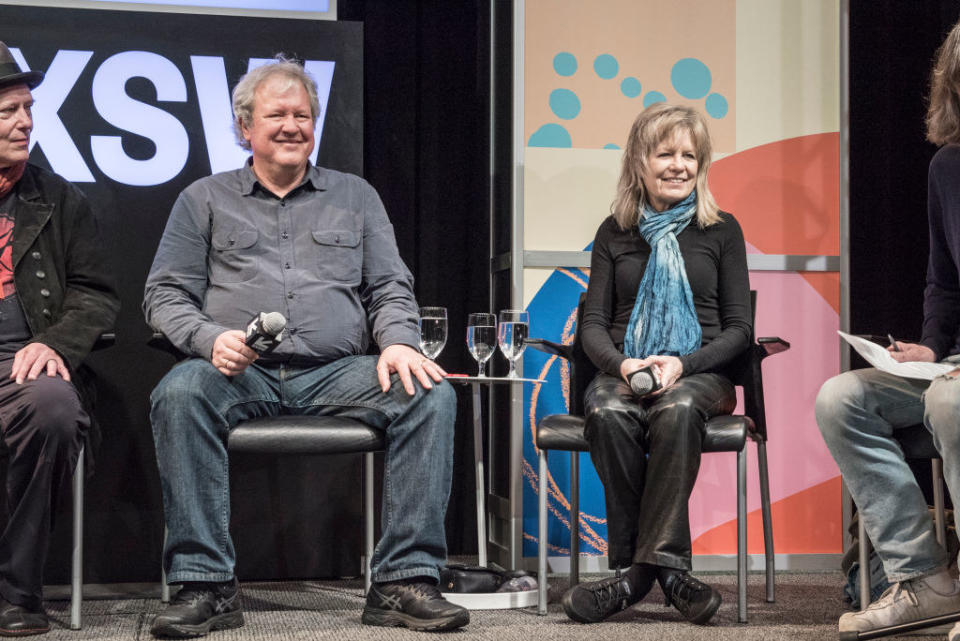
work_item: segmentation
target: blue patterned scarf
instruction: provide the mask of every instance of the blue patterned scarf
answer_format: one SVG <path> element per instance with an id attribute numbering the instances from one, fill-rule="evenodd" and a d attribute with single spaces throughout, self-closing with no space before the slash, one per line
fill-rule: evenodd
<path id="1" fill-rule="evenodd" d="M 624 351 L 630 358 L 644 358 L 651 355 L 686 355 L 698 349 L 701 343 L 701 332 L 685 267 L 676 236 L 684 230 L 697 212 L 696 189 L 688 197 L 663 212 L 655 212 L 645 202 L 638 225 L 640 233 L 650 246 L 651 250 L 626 331 Z"/>

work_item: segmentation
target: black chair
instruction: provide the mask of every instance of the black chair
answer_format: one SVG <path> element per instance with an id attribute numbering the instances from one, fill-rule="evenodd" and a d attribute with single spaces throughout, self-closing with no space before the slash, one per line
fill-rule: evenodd
<path id="1" fill-rule="evenodd" d="M 247 420 L 234 427 L 229 434 L 227 448 L 229 452 L 237 452 L 276 455 L 288 454 L 311 455 L 324 455 L 354 453 L 364 453 L 363 466 L 364 557 L 362 562 L 365 592 L 371 587 L 370 565 L 375 543 L 374 534 L 374 453 L 385 449 L 385 432 L 371 427 L 356 419 L 331 416 L 300 416 L 286 415 Z M 172 355 L 179 361 L 185 357 L 160 333 L 154 333 L 148 345 Z M 165 604 L 170 598 L 170 589 L 161 563 L 161 599 Z M 483 479 L 478 473 L 478 510 L 483 508 Z M 474 446 L 479 447 L 480 443 L 475 441 Z"/>
<path id="2" fill-rule="evenodd" d="M 370 587 L 370 565 L 374 547 L 374 453 L 385 449 L 385 433 L 355 419 L 330 416 L 303 416 L 286 415 L 253 419 L 239 423 L 229 434 L 227 448 L 229 452 L 277 455 L 325 455 L 355 453 L 364 453 L 363 464 L 364 557 L 362 562 L 365 591 Z M 162 333 L 156 332 L 148 342 L 149 346 L 172 355 L 178 362 L 186 357 Z M 167 603 L 170 599 L 170 588 L 167 583 L 165 570 L 161 562 L 161 601 Z M 164 529 L 164 544 L 167 537 Z"/>
<path id="3" fill-rule="evenodd" d="M 229 434 L 227 446 L 229 452 L 277 455 L 326 455 L 352 453 L 364 453 L 363 468 L 364 551 L 363 568 L 365 592 L 370 588 L 370 564 L 374 548 L 374 453 L 385 449 L 384 432 L 373 428 L 355 419 L 325 416 L 295 416 L 289 415 L 248 420 L 237 425 Z M 170 599 L 170 588 L 166 580 L 165 571 L 161 564 L 161 601 L 167 603 Z"/>
<path id="4" fill-rule="evenodd" d="M 762 382 L 761 361 L 766 357 L 789 349 L 789 343 L 777 337 L 757 338 L 730 369 L 733 382 L 743 388 L 746 416 L 719 416 L 707 421 L 702 452 L 737 452 L 738 576 L 738 621 L 746 622 L 747 555 L 746 550 L 746 441 L 748 436 L 757 443 L 765 553 L 767 602 L 773 602 L 775 597 L 774 575 L 775 571 L 766 450 L 767 433 Z M 579 453 L 590 450 L 584 437 L 583 398 L 585 389 L 596 373 L 596 369 L 583 350 L 580 334 L 585 294 L 581 294 L 577 311 L 574 343 L 565 345 L 539 339 L 530 339 L 526 343 L 536 349 L 565 358 L 570 363 L 570 413 L 546 416 L 539 421 L 535 441 L 539 454 L 539 593 L 538 614 L 547 614 L 547 597 L 547 454 L 549 450 L 571 451 L 571 519 L 570 570 L 571 586 L 579 582 Z M 755 310 L 756 293 L 751 291 L 751 302 Z"/>

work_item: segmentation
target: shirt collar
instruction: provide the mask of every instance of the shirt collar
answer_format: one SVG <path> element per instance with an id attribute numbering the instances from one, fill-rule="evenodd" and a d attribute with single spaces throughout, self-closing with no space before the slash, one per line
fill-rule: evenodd
<path id="1" fill-rule="evenodd" d="M 301 187 L 308 182 L 314 190 L 322 191 L 327 189 L 328 181 L 327 170 L 308 163 L 306 172 L 304 177 L 297 189 Z M 255 187 L 259 186 L 263 188 L 252 168 L 252 156 L 245 163 L 240 173 L 241 189 L 241 194 L 245 196 L 250 195 L 254 192 Z"/>

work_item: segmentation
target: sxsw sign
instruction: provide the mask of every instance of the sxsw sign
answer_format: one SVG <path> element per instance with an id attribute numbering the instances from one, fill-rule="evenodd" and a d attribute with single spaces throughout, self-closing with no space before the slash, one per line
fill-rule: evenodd
<path id="1" fill-rule="evenodd" d="M 93 108 L 102 119 L 114 127 L 148 139 L 155 146 L 155 154 L 145 159 L 131 157 L 124 150 L 122 137 L 117 135 L 90 135 L 90 160 L 82 156 L 60 114 L 61 108 L 94 56 L 94 51 L 59 50 L 45 71 L 45 80 L 32 92 L 36 103 L 33 110 L 34 128 L 30 144 L 39 146 L 54 172 L 73 182 L 95 182 L 89 163 L 94 163 L 104 175 L 117 182 L 133 186 L 152 186 L 168 182 L 180 174 L 188 159 L 190 143 L 186 125 L 163 108 L 163 103 L 188 102 L 187 82 L 191 80 L 196 90 L 197 109 L 211 171 L 215 173 L 240 167 L 249 154 L 236 144 L 232 128 L 233 119 L 230 92 L 223 56 L 190 56 L 190 69 L 186 73 L 163 55 L 146 51 L 122 51 L 103 60 L 93 73 L 91 91 Z M 336 63 L 332 61 L 307 60 L 304 68 L 316 81 L 321 112 L 316 125 L 316 144 L 310 161 L 316 163 Z M 126 83 L 133 78 L 145 79 L 156 91 L 156 105 L 137 100 L 127 93 Z M 11 51 L 23 70 L 31 69 L 28 52 L 11 47 Z M 250 58 L 247 70 L 269 63 L 270 59 Z"/>

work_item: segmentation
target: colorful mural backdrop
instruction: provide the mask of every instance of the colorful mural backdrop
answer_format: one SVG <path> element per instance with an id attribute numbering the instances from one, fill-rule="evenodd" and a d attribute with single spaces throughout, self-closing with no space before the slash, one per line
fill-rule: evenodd
<path id="1" fill-rule="evenodd" d="M 839 0 L 678 0 L 666 4 L 649 0 L 607 0 L 597 3 L 527 0 L 525 4 L 524 65 L 524 250 L 588 250 L 597 227 L 608 214 L 617 179 L 622 148 L 633 119 L 645 106 L 663 100 L 694 106 L 707 116 L 716 153 L 709 183 L 722 209 L 733 213 L 743 226 L 750 254 L 840 255 L 839 175 Z M 813 417 L 813 401 L 821 382 L 839 371 L 838 343 L 840 284 L 838 272 L 751 272 L 751 286 L 758 291 L 757 336 L 779 335 L 792 343 L 793 349 L 764 363 L 775 547 L 780 554 L 840 553 L 841 549 L 840 475 L 822 442 Z M 736 541 L 735 454 L 705 455 L 690 507 L 694 554 L 734 554 Z M 567 411 L 567 373 L 564 361 L 528 349 L 524 357 L 525 373 L 549 380 L 524 391 L 524 556 L 536 555 L 537 454 L 531 435 L 539 417 Z M 589 281 L 589 269 L 525 269 L 524 303 L 531 313 L 531 335 L 572 341 L 575 303 Z M 606 525 L 602 488 L 586 453 L 581 460 L 581 553 L 606 555 Z M 551 457 L 549 489 L 551 555 L 569 554 L 569 456 Z M 762 553 L 755 449 L 749 446 L 749 552 Z"/>

